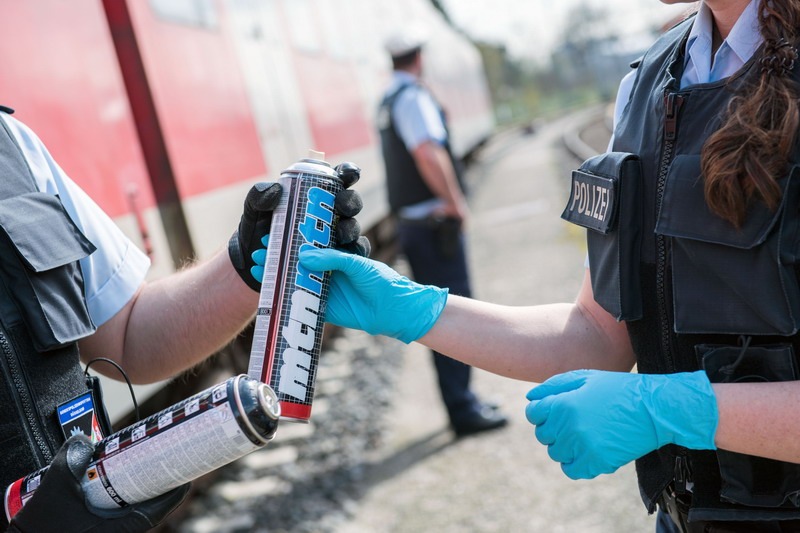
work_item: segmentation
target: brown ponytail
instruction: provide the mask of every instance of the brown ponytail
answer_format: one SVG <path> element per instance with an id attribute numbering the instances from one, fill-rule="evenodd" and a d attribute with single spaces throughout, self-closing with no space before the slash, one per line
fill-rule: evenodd
<path id="1" fill-rule="evenodd" d="M 729 103 L 726 120 L 722 127 L 710 136 L 702 149 L 702 172 L 705 177 L 705 197 L 711 211 L 739 228 L 743 223 L 750 201 L 760 199 L 772 210 L 780 203 L 781 191 L 775 179 L 785 174 L 787 162 L 800 125 L 797 88 L 791 79 L 790 71 L 797 59 L 797 32 L 800 27 L 800 0 L 761 0 L 758 7 L 760 31 L 765 40 L 764 52 L 760 62 L 761 74 L 757 82 L 739 90 Z"/>

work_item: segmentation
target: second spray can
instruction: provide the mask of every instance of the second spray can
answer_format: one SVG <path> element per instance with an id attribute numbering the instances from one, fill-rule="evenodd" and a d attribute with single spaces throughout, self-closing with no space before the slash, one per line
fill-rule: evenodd
<path id="1" fill-rule="evenodd" d="M 248 375 L 270 385 L 279 397 L 281 408 L 281 417 L 292 421 L 307 422 L 310 418 L 316 375 L 320 354 L 330 273 L 311 272 L 299 264 L 299 251 L 305 247 L 329 248 L 335 246 L 335 227 L 337 220 L 334 207 L 336 197 L 345 187 L 336 170 L 323 160 L 324 155 L 314 152 L 312 157 L 298 161 L 282 172 L 278 181 L 282 187 L 281 201 L 273 214 L 267 255 L 249 362 Z"/>
<path id="2" fill-rule="evenodd" d="M 91 504 L 98 509 L 114 509 L 151 499 L 262 447 L 274 437 L 277 429 L 280 409 L 277 398 L 268 385 L 240 374 L 197 394 L 105 438 L 97 444 L 93 459 L 81 482 L 82 490 Z M 5 490 L 5 516 L 10 520 L 34 494 L 46 471 L 46 467 L 16 481 Z"/>

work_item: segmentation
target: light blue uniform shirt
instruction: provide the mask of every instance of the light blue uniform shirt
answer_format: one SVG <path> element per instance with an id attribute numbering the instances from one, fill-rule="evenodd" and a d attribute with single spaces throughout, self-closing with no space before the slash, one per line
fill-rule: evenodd
<path id="1" fill-rule="evenodd" d="M 711 60 L 712 40 L 712 15 L 710 9 L 702 1 L 687 39 L 684 71 L 679 84 L 682 89 L 692 85 L 717 81 L 726 78 L 738 71 L 752 56 L 764 40 L 758 29 L 757 8 L 758 0 L 751 0 L 715 54 L 713 64 Z M 636 71 L 634 70 L 626 75 L 620 83 L 614 109 L 614 128 L 618 122 L 628 102 L 634 82 Z M 612 135 L 608 148 L 611 152 L 614 139 Z M 585 263 L 588 268 L 588 256 Z"/>
<path id="2" fill-rule="evenodd" d="M 685 66 L 680 85 L 681 89 L 696 84 L 713 82 L 726 78 L 738 71 L 753 55 L 764 40 L 758 29 L 757 7 L 758 0 L 751 0 L 715 54 L 713 62 L 711 58 L 712 42 L 712 13 L 703 1 L 694 20 L 686 45 Z M 615 105 L 614 124 L 615 127 L 629 99 L 635 76 L 634 70 L 623 78 L 619 88 Z"/>
<path id="3" fill-rule="evenodd" d="M 414 86 L 403 91 L 394 102 L 392 113 L 397 132 L 410 153 L 423 142 L 434 141 L 443 145 L 447 140 L 447 132 L 437 105 L 428 91 L 418 86 Z M 435 198 L 423 202 L 402 208 L 399 213 L 403 217 L 415 219 L 425 218 L 444 202 L 439 199 Z M 391 94 L 402 85 L 410 83 L 417 83 L 417 78 L 409 73 L 402 71 L 395 71 L 391 82 L 387 90 L 387 94 Z"/>
<path id="4" fill-rule="evenodd" d="M 403 91 L 394 102 L 393 117 L 397 132 L 408 150 L 412 151 L 422 143 L 431 140 L 442 144 L 446 141 L 447 133 L 438 108 L 431 95 L 427 90 L 416 85 Z M 386 94 L 394 93 L 401 85 L 418 82 L 417 78 L 407 72 L 395 71 L 390 85 Z"/>
<path id="5" fill-rule="evenodd" d="M 115 315 L 133 296 L 144 280 L 150 265 L 150 259 L 131 242 L 101 208 L 79 187 L 65 173 L 54 160 L 36 134 L 21 122 L 0 111 L 0 119 L 6 123 L 21 149 L 40 191 L 59 196 L 69 216 L 97 250 L 80 261 L 85 283 L 85 294 L 89 313 L 95 325 L 99 326 Z"/>

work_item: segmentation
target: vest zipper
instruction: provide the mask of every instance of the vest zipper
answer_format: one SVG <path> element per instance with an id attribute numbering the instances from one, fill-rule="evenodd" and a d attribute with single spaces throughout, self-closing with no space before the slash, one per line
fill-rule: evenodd
<path id="1" fill-rule="evenodd" d="M 34 445 L 32 450 L 36 455 L 42 467 L 52 461 L 53 457 L 50 449 L 38 423 L 33 400 L 30 395 L 15 354 L 4 331 L 0 331 L 0 343 L 3 353 L 2 363 L 4 367 L 4 373 L 11 382 L 12 391 L 16 393 L 14 399 L 17 405 L 18 412 L 22 413 L 22 424 L 27 434 L 28 440 Z"/>
<path id="2" fill-rule="evenodd" d="M 664 122 L 664 140 L 656 186 L 656 202 L 655 211 L 657 217 L 662 205 L 668 170 L 672 160 L 680 110 L 685 100 L 684 96 L 666 91 L 664 98 L 665 117 Z M 666 360 L 670 371 L 675 371 L 674 362 L 671 353 L 671 326 L 668 313 L 668 294 L 666 294 L 667 257 L 668 253 L 666 236 L 656 234 L 656 287 L 658 312 L 659 316 L 661 349 Z"/>

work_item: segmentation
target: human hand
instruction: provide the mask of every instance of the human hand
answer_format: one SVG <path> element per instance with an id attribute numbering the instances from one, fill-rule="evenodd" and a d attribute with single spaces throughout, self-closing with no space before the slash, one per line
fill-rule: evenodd
<path id="1" fill-rule="evenodd" d="M 536 426 L 536 438 L 548 448 L 549 457 L 560 463 L 565 474 L 572 479 L 591 479 L 600 474 L 611 473 L 629 462 L 670 443 L 693 449 L 716 449 L 714 440 L 718 419 L 716 397 L 704 371 L 663 375 L 637 374 L 588 370 L 578 370 L 554 376 L 530 391 L 526 397 L 530 402 L 526 408 L 526 418 Z"/>
<path id="2" fill-rule="evenodd" d="M 300 262 L 304 267 L 313 271 L 332 271 L 329 294 L 325 317 L 326 321 L 345 327 L 363 330 L 371 334 L 381 334 L 396 338 L 406 343 L 414 341 L 425 335 L 435 323 L 445 306 L 448 291 L 439 287 L 418 284 L 399 274 L 386 265 L 367 258 L 333 249 L 314 249 L 300 250 Z"/>
<path id="3" fill-rule="evenodd" d="M 235 268 L 244 281 L 255 291 L 259 291 L 263 277 L 269 238 L 272 214 L 280 199 L 281 187 L 276 183 L 261 183 L 255 185 L 248 194 L 245 203 L 245 208 L 239 228 L 229 242 L 229 253 Z M 370 252 L 370 244 L 367 238 L 360 235 L 361 231 L 360 225 L 355 217 L 363 207 L 363 202 L 357 191 L 347 189 L 360 179 L 360 168 L 351 163 L 347 162 L 337 165 L 335 169 L 345 188 L 337 194 L 334 207 L 335 214 L 339 217 L 336 226 L 336 238 L 337 246 L 352 253 L 368 256 Z M 248 246 L 241 245 L 243 239 L 237 235 L 247 235 Z"/>
<path id="4" fill-rule="evenodd" d="M 262 240 L 269 234 L 272 220 L 272 214 L 280 200 L 282 189 L 279 183 L 269 182 L 260 182 L 252 186 L 245 199 L 243 213 L 238 227 L 229 241 L 228 246 L 229 257 L 236 271 L 245 283 L 255 291 L 259 291 L 264 268 L 260 268 L 262 276 L 256 279 L 251 272 L 256 265 L 251 255 L 262 247 Z M 264 241 L 264 247 L 268 241 Z"/>
<path id="5" fill-rule="evenodd" d="M 189 490 L 188 483 L 154 499 L 113 510 L 95 509 L 87 502 L 81 486 L 81 481 L 94 453 L 94 446 L 86 435 L 76 435 L 67 440 L 61 448 L 43 477 L 33 496 L 13 518 L 7 531 L 11 533 L 65 533 L 82 532 L 135 533 L 148 531 L 160 523 L 182 502 Z"/>

